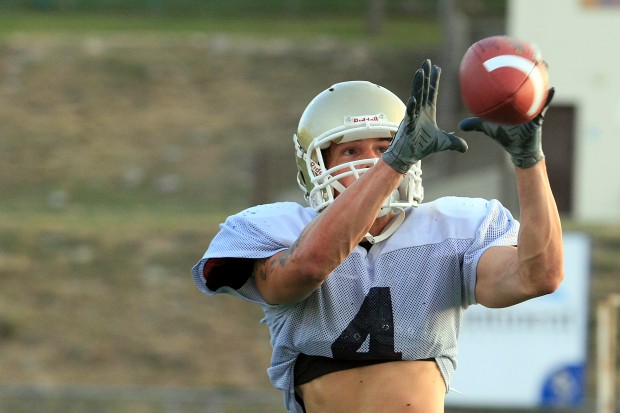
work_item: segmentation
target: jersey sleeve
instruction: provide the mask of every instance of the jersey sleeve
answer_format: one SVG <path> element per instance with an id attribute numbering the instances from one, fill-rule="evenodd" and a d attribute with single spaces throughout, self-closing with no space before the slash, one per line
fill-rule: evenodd
<path id="1" fill-rule="evenodd" d="M 199 290 L 208 295 L 219 293 L 227 293 L 256 302 L 264 303 L 255 287 L 253 282 L 248 282 L 252 273 L 254 260 L 270 257 L 292 245 L 305 227 L 316 215 L 314 211 L 292 202 L 285 202 L 254 207 L 227 218 L 214 238 L 202 258 L 192 269 L 193 279 Z"/>
<path id="2" fill-rule="evenodd" d="M 516 246 L 518 238 L 519 222 L 512 216 L 511 212 L 507 209 L 497 200 L 491 200 L 485 202 L 484 214 L 480 217 L 480 222 L 474 234 L 471 245 L 465 253 L 463 259 L 463 274 L 464 278 L 463 303 L 465 307 L 476 303 L 475 293 L 476 279 L 476 274 L 478 262 L 483 253 L 490 247 L 495 246 Z"/>

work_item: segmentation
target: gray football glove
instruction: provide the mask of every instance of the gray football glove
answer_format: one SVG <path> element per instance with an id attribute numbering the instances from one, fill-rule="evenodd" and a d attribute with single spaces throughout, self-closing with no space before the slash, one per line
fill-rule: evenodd
<path id="1" fill-rule="evenodd" d="M 532 121 L 519 125 L 506 125 L 489 122 L 477 117 L 467 118 L 460 122 L 459 128 L 464 131 L 479 131 L 484 133 L 503 146 L 511 156 L 512 161 L 517 167 L 524 168 L 532 167 L 545 157 L 542 148 L 542 126 L 545 114 L 548 109 L 554 94 L 554 88 L 550 88 L 546 102 L 540 113 Z"/>
<path id="2" fill-rule="evenodd" d="M 456 150 L 463 153 L 467 150 L 467 145 L 464 140 L 450 133 L 445 132 L 438 128 L 436 121 L 436 103 L 441 69 L 437 66 L 431 66 L 431 62 L 428 58 L 415 73 L 411 95 L 407 101 L 406 112 L 397 132 L 389 147 L 382 156 L 383 160 L 395 170 L 400 173 L 406 173 L 413 164 L 433 153 L 448 150 Z"/>

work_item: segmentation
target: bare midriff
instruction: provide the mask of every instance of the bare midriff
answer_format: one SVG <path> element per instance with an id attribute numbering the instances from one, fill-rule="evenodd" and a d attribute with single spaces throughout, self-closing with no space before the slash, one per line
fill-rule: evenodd
<path id="1" fill-rule="evenodd" d="M 329 373 L 296 387 L 297 394 L 303 399 L 307 413 L 444 413 L 444 400 L 446 392 L 446 386 L 437 364 L 433 361 L 423 360 L 399 361 L 382 363 Z"/>

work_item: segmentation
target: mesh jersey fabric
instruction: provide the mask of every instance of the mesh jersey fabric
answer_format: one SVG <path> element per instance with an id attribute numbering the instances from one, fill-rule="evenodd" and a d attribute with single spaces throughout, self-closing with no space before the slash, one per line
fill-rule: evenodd
<path id="1" fill-rule="evenodd" d="M 214 258 L 266 258 L 291 246 L 304 228 L 318 214 L 310 208 L 289 202 L 257 206 L 230 217 L 222 225 L 202 258 L 193 268 L 193 277 L 197 287 L 205 294 L 228 293 L 260 304 L 266 316 L 262 320 L 269 328 L 273 352 L 268 374 L 273 385 L 284 392 L 285 405 L 290 412 L 303 413 L 294 396 L 293 368 L 298 353 L 345 359 L 377 359 L 410 360 L 432 358 L 436 360 L 448 389 L 456 367 L 457 341 L 463 310 L 476 302 L 474 292 L 478 259 L 486 249 L 495 245 L 516 245 L 519 224 L 498 201 L 473 198 L 445 197 L 407 210 L 405 222 L 390 238 L 372 246 L 369 251 L 359 246 L 329 276 L 319 289 L 301 302 L 285 305 L 269 305 L 262 299 L 251 277 L 238 290 L 224 285 L 213 292 L 206 286 L 203 269 L 208 260 Z"/>

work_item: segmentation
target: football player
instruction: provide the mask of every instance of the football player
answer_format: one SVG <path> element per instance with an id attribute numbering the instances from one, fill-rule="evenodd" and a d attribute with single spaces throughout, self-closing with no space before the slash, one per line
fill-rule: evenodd
<path id="1" fill-rule="evenodd" d="M 502 145 L 511 155 L 515 168 L 521 214 L 519 223 L 497 200 L 447 197 L 423 204 L 420 161 L 431 154 L 446 150 L 466 151 L 467 145 L 461 138 L 437 128 L 436 103 L 441 70 L 427 59 L 415 73 L 411 95 L 406 104 L 385 88 L 362 80 L 335 84 L 312 99 L 302 115 L 294 139 L 299 184 L 310 206 L 287 202 L 256 206 L 229 217 L 192 271 L 197 288 L 208 295 L 228 293 L 261 305 L 271 336 L 273 354 L 268 374 L 274 386 L 283 391 L 287 410 L 296 413 L 443 412 L 445 396 L 456 368 L 457 340 L 462 313 L 472 303 L 496 308 L 508 306 L 555 291 L 563 277 L 561 224 L 547 176 L 541 144 L 541 124 L 553 93 L 551 88 L 545 109 L 530 123 L 514 126 L 492 124 L 473 117 L 460 122 L 462 131 L 480 130 Z"/>

